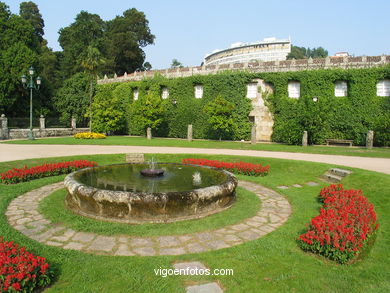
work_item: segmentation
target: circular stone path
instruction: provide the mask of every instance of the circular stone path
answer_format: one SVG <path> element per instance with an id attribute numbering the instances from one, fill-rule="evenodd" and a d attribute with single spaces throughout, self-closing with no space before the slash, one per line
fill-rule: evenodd
<path id="1" fill-rule="evenodd" d="M 39 202 L 54 191 L 64 187 L 62 182 L 49 185 L 28 192 L 18 197 L 11 202 L 6 212 L 9 224 L 25 235 L 37 241 L 47 245 L 82 251 L 87 253 L 122 256 L 129 256 L 136 255 L 143 256 L 176 255 L 205 252 L 229 247 L 241 244 L 248 241 L 257 239 L 271 232 L 284 223 L 291 213 L 291 207 L 286 198 L 274 191 L 257 184 L 245 181 L 239 181 L 239 185 L 256 194 L 261 200 L 261 208 L 254 217 L 249 218 L 239 223 L 214 230 L 181 235 L 157 236 L 143 237 L 126 235 L 108 236 L 91 233 L 76 231 L 57 223 L 53 223 L 41 215 L 38 210 Z"/>

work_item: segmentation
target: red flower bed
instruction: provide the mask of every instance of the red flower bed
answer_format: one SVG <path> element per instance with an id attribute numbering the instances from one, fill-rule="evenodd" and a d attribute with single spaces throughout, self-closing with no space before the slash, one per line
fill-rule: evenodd
<path id="1" fill-rule="evenodd" d="M 181 160 L 183 164 L 189 164 L 207 166 L 214 167 L 227 170 L 233 173 L 241 174 L 251 176 L 263 176 L 267 175 L 269 170 L 270 166 L 263 166 L 260 164 L 255 164 L 244 162 L 233 162 L 233 163 L 214 160 L 189 158 Z"/>
<path id="2" fill-rule="evenodd" d="M 16 168 L 11 169 L 5 172 L 0 174 L 0 183 L 11 184 L 28 181 L 44 177 L 53 176 L 70 173 L 79 169 L 96 166 L 98 164 L 95 162 L 84 160 L 79 160 L 77 161 L 72 161 L 56 163 L 46 164 L 29 168 L 26 166 L 20 169 Z"/>
<path id="3" fill-rule="evenodd" d="M 23 247 L 19 247 L 19 245 L 12 242 L 7 242 L 0 238 L 0 292 L 14 292 L 16 291 L 31 292 L 38 287 L 46 287 L 51 281 L 52 273 L 50 270 L 49 265 L 43 257 L 36 256 L 29 252 Z"/>
<path id="4" fill-rule="evenodd" d="M 373 206 L 363 194 L 361 190 L 345 189 L 340 185 L 331 185 L 322 189 L 319 196 L 325 205 L 320 209 L 320 214 L 312 219 L 308 231 L 300 236 L 298 241 L 302 249 L 320 254 L 342 263 L 347 262 L 362 251 L 367 243 L 369 238 L 374 234 L 378 227 L 375 210 Z"/>

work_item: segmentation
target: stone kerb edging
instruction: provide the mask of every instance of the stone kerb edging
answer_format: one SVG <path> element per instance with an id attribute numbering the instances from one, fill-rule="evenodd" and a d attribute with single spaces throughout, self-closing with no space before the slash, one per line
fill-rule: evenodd
<path id="1" fill-rule="evenodd" d="M 254 183 L 239 180 L 239 186 L 255 193 L 261 200 L 261 208 L 254 217 L 249 218 L 237 224 L 227 226 L 215 230 L 182 235 L 153 236 L 143 237 L 126 235 L 108 236 L 91 233 L 76 231 L 57 223 L 53 223 L 38 212 L 39 202 L 56 190 L 63 188 L 63 182 L 48 185 L 28 192 L 14 199 L 7 208 L 6 215 L 11 226 L 25 235 L 37 241 L 47 245 L 82 251 L 86 253 L 122 256 L 131 256 L 136 255 L 143 256 L 176 255 L 205 252 L 229 247 L 241 244 L 248 241 L 257 239 L 273 231 L 287 220 L 291 212 L 291 207 L 286 198 L 274 191 Z"/>

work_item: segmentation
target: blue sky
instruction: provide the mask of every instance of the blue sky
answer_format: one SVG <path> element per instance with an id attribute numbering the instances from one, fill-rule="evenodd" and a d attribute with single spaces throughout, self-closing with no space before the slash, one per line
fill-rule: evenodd
<path id="1" fill-rule="evenodd" d="M 70 25 L 81 10 L 100 15 L 104 20 L 108 20 L 133 7 L 145 13 L 152 33 L 156 36 L 155 44 L 144 48 L 146 59 L 156 69 L 168 68 L 174 57 L 187 66 L 199 66 L 205 55 L 216 49 L 224 49 L 236 42 L 253 42 L 268 37 L 286 38 L 290 37 L 294 45 L 309 47 L 323 46 L 332 55 L 336 52 L 345 51 L 355 55 L 373 55 L 390 54 L 390 38 L 389 34 L 390 22 L 390 0 L 373 0 L 369 1 L 355 0 L 329 0 L 325 1 L 287 0 L 213 0 L 198 0 L 194 1 L 178 0 L 136 0 L 132 1 L 120 0 L 35 0 L 45 21 L 45 37 L 53 50 L 62 50 L 57 41 L 59 29 Z M 19 13 L 20 0 L 1 0 L 8 5 L 13 13 Z"/>

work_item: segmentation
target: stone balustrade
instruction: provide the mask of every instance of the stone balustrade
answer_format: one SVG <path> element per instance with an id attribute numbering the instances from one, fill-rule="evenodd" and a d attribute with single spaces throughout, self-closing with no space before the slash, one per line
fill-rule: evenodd
<path id="1" fill-rule="evenodd" d="M 335 57 L 330 57 L 314 59 L 311 58 L 307 59 L 262 62 L 242 63 L 215 65 L 166 69 L 162 70 L 156 70 L 136 72 L 129 74 L 126 73 L 122 76 L 118 76 L 114 75 L 114 78 L 109 78 L 106 76 L 102 79 L 98 79 L 98 84 L 104 84 L 117 82 L 138 81 L 147 78 L 151 78 L 156 74 L 160 74 L 167 78 L 188 77 L 194 75 L 203 75 L 214 74 L 228 70 L 233 71 L 264 72 L 282 72 L 307 70 L 330 69 L 334 69 L 339 68 L 343 69 L 379 67 L 390 63 L 390 55 L 381 55 L 383 56 Z"/>

